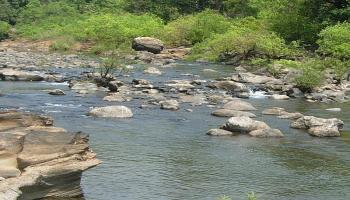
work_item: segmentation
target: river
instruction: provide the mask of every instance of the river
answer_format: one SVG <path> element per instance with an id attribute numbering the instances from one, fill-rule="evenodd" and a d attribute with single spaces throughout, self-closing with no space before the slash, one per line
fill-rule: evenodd
<path id="1" fill-rule="evenodd" d="M 67 84 L 56 84 L 44 82 L 0 82 L 0 88 L 4 96 L 0 97 L 0 108 L 14 108 L 48 115 L 54 118 L 56 126 L 72 131 L 82 131 L 90 134 L 90 146 L 97 154 L 99 159 L 103 161 L 101 165 L 84 173 L 82 184 L 86 200 L 143 200 L 147 199 L 168 200 L 214 200 L 223 195 L 231 196 L 233 200 L 244 200 L 249 192 L 255 192 L 260 200 L 350 200 L 350 104 L 330 104 L 308 103 L 300 99 L 294 99 L 286 101 L 279 101 L 263 98 L 248 99 L 257 109 L 258 120 L 264 121 L 272 127 L 280 129 L 286 136 L 281 139 L 259 139 L 246 136 L 224 137 L 210 137 L 205 134 L 209 128 L 215 128 L 227 119 L 210 116 L 213 109 L 205 106 L 193 107 L 185 104 L 181 104 L 181 110 L 174 112 L 157 108 L 139 109 L 142 99 L 136 99 L 130 102 L 122 103 L 105 102 L 101 99 L 106 95 L 102 92 L 83 96 L 79 96 L 68 88 Z M 306 132 L 289 128 L 290 120 L 278 119 L 274 116 L 261 116 L 261 110 L 276 106 L 283 107 L 290 111 L 296 111 L 320 117 L 336 117 L 344 121 L 346 125 L 342 137 L 328 139 L 311 137 Z M 186 73 L 197 74 L 203 79 L 209 79 L 227 75 L 233 71 L 229 66 L 178 63 L 176 67 L 165 69 L 165 73 L 160 77 L 142 74 L 141 66 L 136 66 L 135 72 L 122 79 L 129 82 L 135 77 L 148 79 L 155 83 L 159 83 L 173 79 L 187 79 Z M 133 110 L 134 118 L 121 120 L 93 118 L 86 115 L 91 108 L 106 105 L 125 105 Z M 54 69 L 50 69 L 73 76 L 87 69 Z M 49 96 L 46 90 L 59 88 L 66 92 L 66 96 Z M 206 73 L 201 70 L 208 68 L 220 70 L 221 74 Z M 330 112 L 325 109 L 335 107 L 342 108 L 342 112 Z M 186 108 L 194 109 L 187 113 Z"/>

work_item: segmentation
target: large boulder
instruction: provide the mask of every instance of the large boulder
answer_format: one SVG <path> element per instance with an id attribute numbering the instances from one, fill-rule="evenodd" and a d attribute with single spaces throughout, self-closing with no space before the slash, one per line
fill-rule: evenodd
<path id="1" fill-rule="evenodd" d="M 150 37 L 139 37 L 134 39 L 132 44 L 132 48 L 137 51 L 147 51 L 155 54 L 159 54 L 164 48 L 164 45 L 162 41 L 158 39 Z"/>
<path id="2" fill-rule="evenodd" d="M 221 117 L 246 117 L 255 118 L 256 116 L 255 114 L 248 112 L 234 110 L 226 109 L 219 109 L 212 112 L 213 117 L 214 116 Z"/>
<path id="3" fill-rule="evenodd" d="M 238 99 L 235 99 L 227 103 L 222 107 L 225 109 L 233 110 L 244 111 L 253 111 L 257 110 L 256 108 L 249 103 Z"/>
<path id="4" fill-rule="evenodd" d="M 259 121 L 254 120 L 248 117 L 231 117 L 222 127 L 222 129 L 236 133 L 242 133 L 244 134 L 253 131 L 261 129 L 270 129 L 270 128 L 266 123 Z"/>
<path id="5" fill-rule="evenodd" d="M 89 115 L 96 117 L 113 118 L 129 118 L 133 117 L 133 115 L 132 111 L 128 108 L 124 106 L 108 106 L 106 107 L 95 108 L 93 109 L 89 112 Z"/>
<path id="6" fill-rule="evenodd" d="M 292 129 L 293 128 L 300 129 L 307 129 L 309 134 L 313 136 L 320 137 L 339 137 L 340 135 L 340 131 L 343 127 L 344 126 L 344 122 L 336 118 L 328 119 L 319 118 L 311 116 L 305 116 L 300 118 L 291 124 Z"/>
<path id="7" fill-rule="evenodd" d="M 232 80 L 238 82 L 244 83 L 259 84 L 264 84 L 268 82 L 276 80 L 276 79 L 272 77 L 256 75 L 248 72 L 244 73 L 239 73 L 232 76 Z"/>
<path id="8" fill-rule="evenodd" d="M 221 89 L 233 92 L 249 92 L 249 89 L 245 84 L 232 81 L 219 81 L 210 86 L 210 87 L 215 88 Z"/>
<path id="9" fill-rule="evenodd" d="M 12 69 L 3 69 L 1 70 L 0 71 L 0 80 L 7 81 L 43 81 L 44 79 L 44 77 L 37 72 L 33 72 L 23 71 Z"/>

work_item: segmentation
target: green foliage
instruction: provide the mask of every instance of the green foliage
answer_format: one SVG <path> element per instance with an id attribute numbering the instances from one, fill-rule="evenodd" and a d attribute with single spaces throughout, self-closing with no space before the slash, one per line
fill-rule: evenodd
<path id="1" fill-rule="evenodd" d="M 151 15 L 135 15 L 124 13 L 126 14 L 115 15 L 111 14 L 97 15 L 90 15 L 87 19 L 80 21 L 76 26 L 81 30 L 75 30 L 70 33 L 80 40 L 91 40 L 108 45 L 112 47 L 118 47 L 126 43 L 130 43 L 133 38 L 143 36 L 153 36 L 157 31 L 163 27 L 162 20 L 158 18 Z"/>
<path id="2" fill-rule="evenodd" d="M 50 50 L 55 51 L 60 51 L 65 52 L 63 51 L 68 51 L 72 48 L 75 43 L 75 40 L 71 37 L 62 37 L 64 38 L 59 38 L 54 41 L 50 46 Z"/>
<path id="3" fill-rule="evenodd" d="M 318 40 L 319 47 L 318 51 L 323 54 L 336 57 L 340 59 L 350 59 L 350 23 L 342 23 L 334 26 L 330 26 L 321 31 L 322 32 L 318 35 L 320 36 L 320 40 Z"/>
<path id="4" fill-rule="evenodd" d="M 257 200 L 257 198 L 254 192 L 252 192 L 248 194 L 248 200 Z"/>
<path id="5" fill-rule="evenodd" d="M 231 24 L 230 20 L 226 18 L 218 13 L 210 10 L 207 10 L 202 12 L 195 15 L 189 15 L 178 19 L 170 23 L 161 31 L 160 36 L 168 45 L 173 46 L 186 46 L 195 44 L 201 42 L 215 34 L 224 33 L 230 28 Z"/>
<path id="6" fill-rule="evenodd" d="M 199 58 L 211 61 L 225 61 L 234 59 L 237 63 L 243 60 L 247 60 L 254 57 L 273 58 L 277 58 L 291 55 L 292 51 L 287 46 L 284 42 L 284 40 L 271 31 L 265 29 L 264 22 L 253 18 L 246 18 L 242 20 L 236 21 L 229 31 L 223 34 L 215 35 L 202 43 L 195 45 L 193 49 L 191 59 L 197 59 Z"/>
<path id="7" fill-rule="evenodd" d="M 10 25 L 8 23 L 1 21 L 0 22 L 0 40 L 5 39 L 7 38 L 10 30 Z"/>

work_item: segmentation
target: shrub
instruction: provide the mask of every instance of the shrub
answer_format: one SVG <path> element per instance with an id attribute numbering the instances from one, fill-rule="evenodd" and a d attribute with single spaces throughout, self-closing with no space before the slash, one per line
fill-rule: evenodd
<path id="1" fill-rule="evenodd" d="M 247 60 L 254 57 L 271 58 L 278 58 L 291 55 L 292 51 L 287 46 L 281 38 L 274 33 L 265 29 L 264 22 L 251 18 L 245 18 L 245 19 L 234 22 L 230 30 L 223 34 L 217 34 L 201 43 L 194 46 L 190 59 L 196 59 L 200 58 L 209 60 L 210 61 L 231 61 L 238 63 L 243 60 Z"/>
<path id="2" fill-rule="evenodd" d="M 98 43 L 102 43 L 106 45 L 111 45 L 111 47 L 118 47 L 126 43 L 130 43 L 133 38 L 143 36 L 153 36 L 159 29 L 163 27 L 163 23 L 161 19 L 156 17 L 152 15 L 142 15 L 122 14 L 118 15 L 108 14 L 102 15 L 90 15 L 87 19 L 83 20 L 78 23 L 77 27 L 80 27 L 80 30 L 75 30 L 70 33 L 80 40 L 92 40 Z"/>
<path id="3" fill-rule="evenodd" d="M 71 49 L 75 43 L 75 40 L 71 37 L 62 37 L 64 38 L 59 38 L 54 41 L 50 46 L 50 50 L 55 51 L 66 51 L 71 50 Z"/>
<path id="4" fill-rule="evenodd" d="M 314 88 L 318 86 L 322 83 L 324 79 L 324 75 L 323 72 L 325 69 L 324 61 L 316 58 L 317 59 L 309 59 L 302 62 L 298 65 L 297 64 L 297 68 L 301 69 L 303 71 L 302 75 L 296 78 L 295 82 L 298 88 L 302 90 L 302 91 L 309 92 Z"/>
<path id="5" fill-rule="evenodd" d="M 165 26 L 163 30 L 161 30 L 160 37 L 170 46 L 186 46 L 195 44 L 201 42 L 215 34 L 227 32 L 226 31 L 230 28 L 231 24 L 230 20 L 226 18 L 218 13 L 210 10 L 207 10 L 200 13 L 193 15 L 188 15 L 171 22 Z"/>
<path id="6" fill-rule="evenodd" d="M 336 57 L 340 59 L 350 59 L 350 23 L 341 23 L 343 24 L 338 24 L 334 26 L 330 26 L 321 31 L 319 35 L 320 39 L 318 41 L 319 47 L 318 52 L 322 53 L 320 54 L 328 55 Z"/>
<path id="7" fill-rule="evenodd" d="M 6 39 L 8 36 L 10 29 L 10 25 L 8 23 L 1 21 L 0 22 L 0 40 Z"/>

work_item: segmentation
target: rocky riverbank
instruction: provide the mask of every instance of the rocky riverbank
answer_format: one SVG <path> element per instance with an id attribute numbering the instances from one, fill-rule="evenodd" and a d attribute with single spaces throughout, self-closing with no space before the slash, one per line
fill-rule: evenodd
<path id="1" fill-rule="evenodd" d="M 81 133 L 70 133 L 63 129 L 53 126 L 53 120 L 49 117 L 9 110 L 0 112 L 0 199 L 5 199 L 9 200 L 16 199 L 39 199 L 47 197 L 60 198 L 65 198 L 78 197 L 83 195 L 80 185 L 81 176 L 83 171 L 96 166 L 101 163 L 96 157 L 89 147 L 88 140 L 88 135 Z"/>

